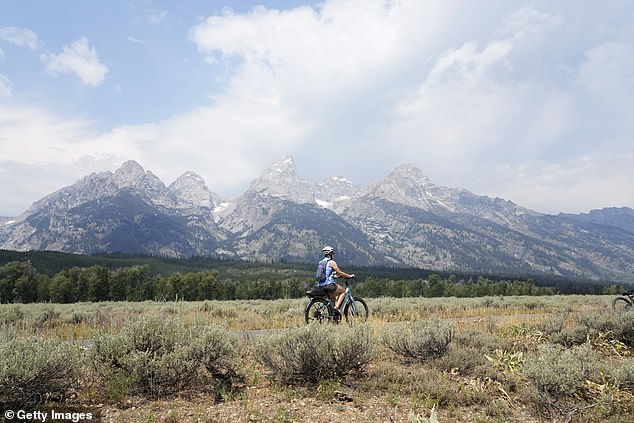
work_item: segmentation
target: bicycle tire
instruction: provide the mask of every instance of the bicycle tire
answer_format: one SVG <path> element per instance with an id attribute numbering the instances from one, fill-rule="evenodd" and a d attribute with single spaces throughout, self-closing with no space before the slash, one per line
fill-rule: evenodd
<path id="1" fill-rule="evenodd" d="M 328 306 L 329 302 L 323 298 L 312 298 L 306 307 L 305 312 L 305 320 L 308 325 L 312 322 L 321 323 L 325 321 L 331 321 L 332 317 Z"/>
<path id="2" fill-rule="evenodd" d="M 624 297 L 616 297 L 612 302 L 612 309 L 613 313 L 620 313 L 632 310 L 633 306 L 631 302 L 628 298 Z"/>
<path id="3" fill-rule="evenodd" d="M 347 322 L 351 324 L 358 322 L 366 322 L 368 318 L 369 314 L 369 309 L 365 300 L 359 297 L 355 297 L 354 302 L 349 302 L 345 305 L 344 310 L 344 315 Z"/>

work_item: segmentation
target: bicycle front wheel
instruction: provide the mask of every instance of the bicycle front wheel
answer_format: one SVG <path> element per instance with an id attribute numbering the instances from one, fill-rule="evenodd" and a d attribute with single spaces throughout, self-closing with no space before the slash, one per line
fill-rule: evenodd
<path id="1" fill-rule="evenodd" d="M 616 297 L 612 302 L 612 309 L 613 313 L 620 313 L 628 311 L 631 311 L 633 306 L 631 302 L 627 298 L 623 297 Z"/>
<path id="2" fill-rule="evenodd" d="M 313 298 L 306 307 L 305 312 L 305 320 L 307 324 L 313 322 L 319 323 L 331 321 L 331 318 L 327 300 L 323 298 Z"/>
<path id="3" fill-rule="evenodd" d="M 357 297 L 352 301 L 348 302 L 345 306 L 344 310 L 344 314 L 345 318 L 348 323 L 352 324 L 356 322 L 363 322 L 367 321 L 369 314 L 369 309 L 365 301 L 361 297 Z"/>

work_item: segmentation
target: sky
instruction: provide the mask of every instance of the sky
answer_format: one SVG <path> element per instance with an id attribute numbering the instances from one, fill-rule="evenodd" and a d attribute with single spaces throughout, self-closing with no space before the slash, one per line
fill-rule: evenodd
<path id="1" fill-rule="evenodd" d="M 187 170 L 200 174 L 210 189 L 225 198 L 241 194 L 269 164 L 287 154 L 294 157 L 300 175 L 312 182 L 339 175 L 364 185 L 384 177 L 400 164 L 415 163 L 435 185 L 465 188 L 477 194 L 502 198 L 543 213 L 582 212 L 605 207 L 634 207 L 634 1 L 397 0 L 253 1 L 182 0 L 0 1 L 0 216 L 18 216 L 37 200 L 94 172 L 115 171 L 125 160 L 134 160 L 169 184 Z"/>

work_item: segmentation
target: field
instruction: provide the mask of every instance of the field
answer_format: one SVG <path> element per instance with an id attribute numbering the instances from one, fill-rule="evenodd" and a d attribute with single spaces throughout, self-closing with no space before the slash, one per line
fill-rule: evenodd
<path id="1" fill-rule="evenodd" d="M 302 316 L 306 300 L 170 302 L 109 302 L 97 303 L 0 305 L 0 399 L 2 408 L 17 407 L 36 409 L 62 405 L 97 411 L 105 421 L 128 422 L 340 421 L 452 422 L 625 421 L 634 414 L 634 313 L 611 315 L 609 296 L 573 296 L 454 298 L 369 298 L 370 318 L 366 325 L 304 325 Z"/>

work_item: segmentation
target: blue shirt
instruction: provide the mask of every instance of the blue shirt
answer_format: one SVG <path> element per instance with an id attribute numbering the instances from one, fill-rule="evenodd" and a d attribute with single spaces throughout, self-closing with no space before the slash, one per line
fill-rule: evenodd
<path id="1" fill-rule="evenodd" d="M 326 270 L 326 280 L 324 284 L 325 285 L 327 285 L 335 282 L 334 275 L 335 277 L 336 273 L 330 264 L 332 260 L 327 261 Z"/>

